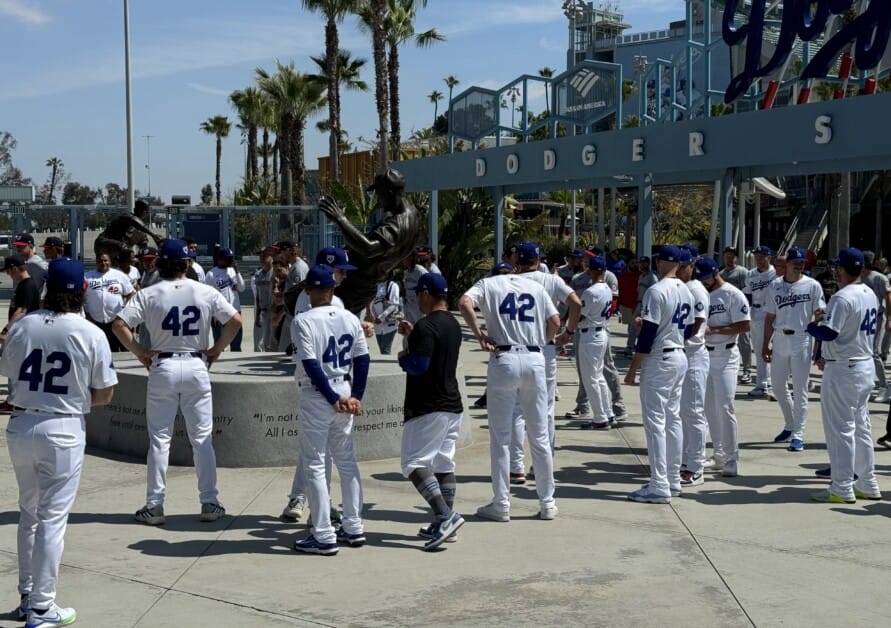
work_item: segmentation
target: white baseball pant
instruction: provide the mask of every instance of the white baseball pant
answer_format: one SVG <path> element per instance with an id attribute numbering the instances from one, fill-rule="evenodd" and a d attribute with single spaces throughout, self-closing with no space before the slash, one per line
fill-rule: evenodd
<path id="1" fill-rule="evenodd" d="M 401 451 L 401 466 L 404 477 L 408 479 L 413 470 L 420 468 L 428 469 L 435 474 L 453 473 L 455 469 L 454 459 L 457 439 L 463 417 L 462 413 L 435 412 L 412 418 L 404 423 L 403 428 Z"/>
<path id="2" fill-rule="evenodd" d="M 756 365 L 756 377 L 755 386 L 766 390 L 772 387 L 770 381 L 770 363 L 765 362 L 761 356 L 760 345 L 764 335 L 765 315 L 762 310 L 755 309 L 753 312 L 751 323 L 751 337 L 760 349 L 752 352 Z M 762 312 L 760 315 L 754 312 Z"/>
<path id="3" fill-rule="evenodd" d="M 694 348 L 686 351 L 688 366 L 682 386 L 680 413 L 683 429 L 683 448 L 682 463 L 688 471 L 697 474 L 702 472 L 705 458 L 708 424 L 706 417 L 705 406 L 708 372 L 709 374 L 709 354 L 704 345 L 698 345 Z"/>
<path id="4" fill-rule="evenodd" d="M 490 454 L 494 505 L 499 511 L 510 512 L 509 477 L 510 449 L 515 406 L 519 402 L 526 424 L 526 430 L 536 475 L 536 489 L 542 508 L 554 506 L 553 458 L 548 431 L 547 404 L 547 393 L 544 356 L 539 352 L 528 351 L 526 347 L 516 346 L 490 356 L 487 370 L 490 443 Z"/>
<path id="5" fill-rule="evenodd" d="M 612 415 L 610 391 L 604 373 L 604 358 L 609 346 L 608 339 L 608 333 L 605 328 L 590 327 L 587 332 L 581 332 L 578 348 L 581 379 L 593 412 L 593 420 L 597 422 L 607 422 Z"/>
<path id="6" fill-rule="evenodd" d="M 883 348 L 885 333 L 885 311 L 879 311 L 877 315 L 876 326 L 876 333 L 874 337 L 873 348 L 874 353 L 873 358 L 875 369 L 876 384 L 881 388 L 887 387 L 887 379 L 884 370 L 884 365 Z"/>
<path id="7" fill-rule="evenodd" d="M 149 449 L 147 457 L 147 506 L 163 505 L 166 491 L 166 478 L 169 462 L 169 451 L 177 410 L 181 410 L 189 440 L 192 447 L 194 464 L 197 477 L 200 503 L 214 503 L 218 501 L 216 462 L 212 441 L 212 399 L 209 375 L 203 359 L 184 353 L 165 359 L 156 358 L 149 372 L 146 408 L 146 416 L 149 439 Z"/>
<path id="8" fill-rule="evenodd" d="M 868 404 L 869 396 L 875 375 L 872 359 L 855 361 L 827 362 L 824 371 L 821 400 L 823 424 L 831 466 L 831 478 L 830 491 L 842 498 L 854 497 L 854 488 L 869 494 L 880 493 L 874 470 L 874 453 Z M 855 473 L 860 479 L 854 480 Z"/>
<path id="9" fill-rule="evenodd" d="M 313 534 L 320 543 L 336 543 L 336 533 L 330 518 L 330 499 L 325 461 L 329 453 L 338 470 L 341 484 L 343 509 L 342 527 L 349 534 L 363 534 L 363 526 L 361 515 L 363 500 L 359 469 L 357 464 L 352 436 L 353 416 L 336 412 L 332 406 L 311 384 L 300 382 L 300 387 L 298 435 L 301 453 L 300 463 L 304 466 L 308 502 L 313 522 Z M 329 380 L 333 390 L 341 396 L 349 397 L 351 390 L 350 383 L 339 378 Z"/>
<path id="10" fill-rule="evenodd" d="M 680 489 L 680 471 L 682 452 L 683 429 L 680 416 L 681 385 L 687 368 L 687 357 L 682 349 L 666 352 L 655 349 L 644 360 L 640 375 L 640 399 L 647 444 L 650 473 L 649 491 L 657 495 L 669 497 L 671 488 Z"/>
<path id="11" fill-rule="evenodd" d="M 735 345 L 728 349 L 726 344 L 717 345 L 709 352 L 709 365 L 705 407 L 715 460 L 724 464 L 738 460 L 738 423 L 735 413 L 734 402 L 737 386 L 737 375 L 740 359 L 740 355 L 735 343 L 727 343 Z"/>
<path id="12" fill-rule="evenodd" d="M 79 416 L 66 417 L 29 414 L 17 414 L 9 420 L 7 428 L 7 443 L 18 486 L 20 512 L 17 539 L 19 578 L 18 586 L 20 594 L 30 594 L 31 606 L 37 608 L 50 608 L 54 602 L 68 516 L 75 500 L 82 469 L 85 443 L 85 431 L 83 418 Z"/>
<path id="13" fill-rule="evenodd" d="M 557 382 L 557 356 L 556 345 L 547 345 L 541 350 L 545 357 L 546 383 L 548 399 L 548 434 L 552 453 L 555 452 L 555 409 Z M 525 461 L 524 441 L 526 426 L 522 410 L 518 401 L 514 411 L 514 421 L 511 438 L 510 467 L 511 473 L 524 473 L 525 467 Z"/>
<path id="14" fill-rule="evenodd" d="M 274 315 L 269 309 L 260 311 L 256 311 L 255 315 L 259 317 L 260 322 L 260 326 L 253 329 L 254 337 L 254 352 L 266 352 L 274 350 L 274 329 L 272 323 Z"/>
<path id="15" fill-rule="evenodd" d="M 808 393 L 807 384 L 811 366 L 813 342 L 811 336 L 803 331 L 792 334 L 785 334 L 782 329 L 774 331 L 772 348 L 771 375 L 772 386 L 785 420 L 785 429 L 792 433 L 791 438 L 803 439 L 803 434 L 806 422 L 808 402 Z M 785 385 L 791 372 L 795 399 Z"/>

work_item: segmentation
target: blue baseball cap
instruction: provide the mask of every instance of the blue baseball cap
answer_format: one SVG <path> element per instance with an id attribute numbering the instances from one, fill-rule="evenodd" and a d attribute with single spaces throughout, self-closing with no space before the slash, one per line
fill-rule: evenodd
<path id="1" fill-rule="evenodd" d="M 862 270 L 865 265 L 865 259 L 863 254 L 858 248 L 850 247 L 841 250 L 836 258 L 830 261 L 833 264 L 848 269 L 855 269 Z"/>
<path id="2" fill-rule="evenodd" d="M 617 274 L 623 272 L 626 268 L 626 264 L 622 259 L 616 261 L 612 268 L 613 272 Z"/>
<path id="3" fill-rule="evenodd" d="M 50 260 L 45 277 L 47 289 L 56 292 L 74 292 L 84 289 L 84 268 L 81 262 L 67 257 Z"/>
<path id="4" fill-rule="evenodd" d="M 527 262 L 531 262 L 535 260 L 540 259 L 541 255 L 540 247 L 535 242 L 522 242 L 517 247 L 517 253 L 519 261 Z"/>
<path id="5" fill-rule="evenodd" d="M 333 268 L 322 264 L 315 264 L 308 272 L 303 282 L 304 286 L 310 288 L 327 288 L 335 286 L 336 284 L 333 274 Z"/>
<path id="6" fill-rule="evenodd" d="M 318 252 L 315 259 L 316 264 L 326 265 L 336 269 L 347 271 L 352 270 L 357 270 L 356 266 L 349 264 L 348 255 L 343 249 L 335 247 L 325 247 Z"/>
<path id="7" fill-rule="evenodd" d="M 681 254 L 681 250 L 679 247 L 672 245 L 663 245 L 660 249 L 657 256 L 659 261 L 672 262 L 676 263 L 680 261 Z"/>
<path id="8" fill-rule="evenodd" d="M 512 264 L 505 262 L 500 262 L 494 266 L 491 272 L 492 275 L 496 275 L 501 273 L 501 271 L 505 270 L 509 273 L 514 273 L 514 268 Z"/>
<path id="9" fill-rule="evenodd" d="M 606 270 L 606 260 L 601 255 L 595 255 L 590 257 L 588 261 L 588 269 L 597 271 Z"/>
<path id="10" fill-rule="evenodd" d="M 752 250 L 753 254 L 759 254 L 769 256 L 773 256 L 773 251 L 768 247 L 762 245 Z"/>
<path id="11" fill-rule="evenodd" d="M 567 256 L 570 257 L 581 257 L 579 258 L 585 257 L 585 252 L 582 250 L 578 248 L 573 248 L 568 252 Z"/>
<path id="12" fill-rule="evenodd" d="M 220 257 L 234 257 L 234 251 L 230 248 L 220 248 L 217 252 L 217 256 Z"/>
<path id="13" fill-rule="evenodd" d="M 692 264 L 695 260 L 692 254 L 688 249 L 681 247 L 680 250 L 680 254 L 677 261 L 682 265 L 688 265 Z"/>
<path id="14" fill-rule="evenodd" d="M 165 240 L 161 245 L 159 252 L 160 259 L 171 260 L 185 259 L 189 257 L 189 251 L 188 244 L 183 240 L 175 239 L 177 240 Z"/>
<path id="15" fill-rule="evenodd" d="M 690 253 L 694 260 L 700 257 L 700 254 L 698 246 L 692 243 L 685 243 L 680 247 L 682 250 L 686 250 Z"/>
<path id="16" fill-rule="evenodd" d="M 419 279 L 414 291 L 417 292 L 426 291 L 431 294 L 439 296 L 447 294 L 448 290 L 447 282 L 443 276 L 437 273 L 424 273 Z"/>
<path id="17" fill-rule="evenodd" d="M 718 269 L 717 263 L 711 257 L 703 257 L 695 262 L 695 278 L 701 281 L 705 279 L 713 278 Z"/>
<path id="18" fill-rule="evenodd" d="M 806 254 L 805 250 L 799 247 L 792 247 L 786 252 L 786 256 L 787 262 L 806 261 Z"/>

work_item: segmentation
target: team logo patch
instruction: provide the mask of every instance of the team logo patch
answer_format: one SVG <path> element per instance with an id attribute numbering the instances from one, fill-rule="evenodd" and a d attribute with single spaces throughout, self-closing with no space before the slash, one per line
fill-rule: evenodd
<path id="1" fill-rule="evenodd" d="M 695 304 L 695 310 L 698 312 L 702 312 L 704 309 L 704 304 L 701 302 L 699 302 Z"/>
<path id="2" fill-rule="evenodd" d="M 328 264 L 328 265 L 332 265 L 336 260 L 335 256 L 330 254 L 326 256 L 326 260 Z"/>
<path id="3" fill-rule="evenodd" d="M 748 306 L 744 305 L 741 308 L 741 313 L 745 315 L 748 314 L 749 310 Z"/>

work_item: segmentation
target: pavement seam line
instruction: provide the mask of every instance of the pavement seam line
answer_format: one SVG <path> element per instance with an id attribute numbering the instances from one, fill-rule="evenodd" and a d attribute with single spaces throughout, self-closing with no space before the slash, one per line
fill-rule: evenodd
<path id="1" fill-rule="evenodd" d="M 675 507 L 674 503 L 670 503 L 669 507 L 679 522 L 686 531 L 714 572 L 738 606 L 741 611 L 752 626 L 757 626 L 753 619 L 737 595 L 728 582 L 721 573 L 714 562 L 694 534 Z M 649 469 L 649 463 L 644 463 L 638 454 L 634 452 L 634 448 L 625 436 L 625 434 L 620 430 L 620 436 L 625 443 L 631 453 L 642 467 Z"/>

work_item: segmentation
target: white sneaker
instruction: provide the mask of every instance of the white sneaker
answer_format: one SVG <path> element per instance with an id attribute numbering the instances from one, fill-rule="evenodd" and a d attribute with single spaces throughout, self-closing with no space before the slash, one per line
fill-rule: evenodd
<path id="1" fill-rule="evenodd" d="M 755 387 L 750 391 L 749 391 L 748 395 L 752 397 L 761 398 L 767 396 L 767 389 L 759 385 Z"/>
<path id="2" fill-rule="evenodd" d="M 876 397 L 874 401 L 878 403 L 885 403 L 891 401 L 891 387 L 887 387 L 881 390 L 880 390 Z"/>
<path id="3" fill-rule="evenodd" d="M 555 504 L 550 506 L 541 506 L 539 514 L 539 518 L 543 520 L 551 520 L 555 519 L 558 513 L 558 509 Z"/>
<path id="4" fill-rule="evenodd" d="M 74 608 L 62 608 L 54 603 L 51 607 L 42 613 L 39 613 L 37 609 L 32 609 L 26 621 L 25 628 L 45 628 L 70 625 L 76 621 L 76 612 Z"/>
<path id="5" fill-rule="evenodd" d="M 492 502 L 477 509 L 476 514 L 478 517 L 498 522 L 509 522 L 510 520 L 509 512 L 498 510 Z"/>
<path id="6" fill-rule="evenodd" d="M 722 477 L 737 477 L 739 473 L 738 470 L 738 461 L 730 461 L 725 464 L 722 471 Z"/>
<path id="7" fill-rule="evenodd" d="M 715 472 L 720 471 L 724 468 L 724 463 L 714 457 L 710 457 L 704 461 L 703 466 L 704 470 Z"/>
<path id="8" fill-rule="evenodd" d="M 283 510 L 281 516 L 286 519 L 298 521 L 303 517 L 304 511 L 306 504 L 305 496 L 301 495 L 297 497 L 290 499 L 286 506 Z"/>

